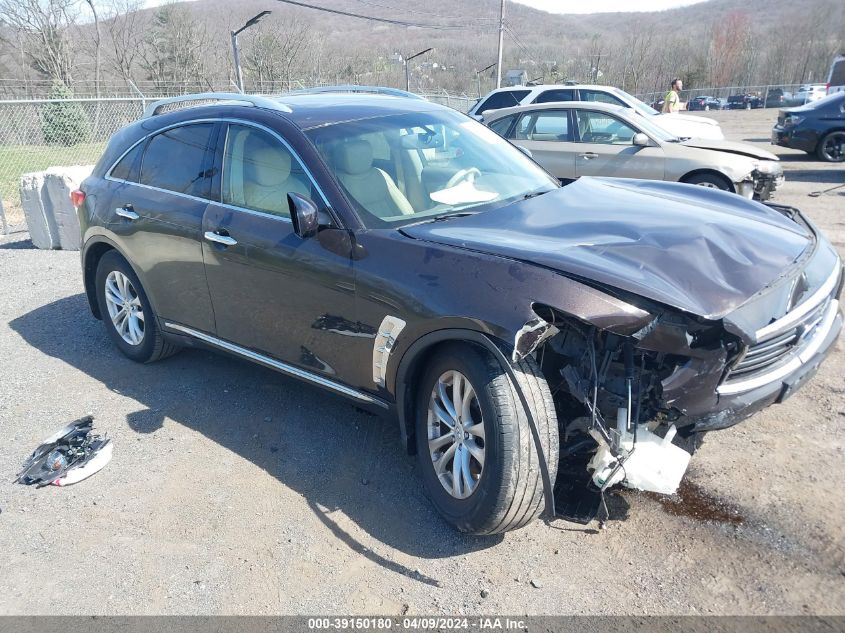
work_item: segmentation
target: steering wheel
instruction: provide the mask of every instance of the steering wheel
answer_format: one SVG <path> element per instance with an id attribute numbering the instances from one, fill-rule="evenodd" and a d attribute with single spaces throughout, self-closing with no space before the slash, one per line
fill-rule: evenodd
<path id="1" fill-rule="evenodd" d="M 446 189 L 451 188 L 464 181 L 474 182 L 476 177 L 482 176 L 480 170 L 475 167 L 465 169 L 461 169 L 450 178 L 445 187 Z"/>

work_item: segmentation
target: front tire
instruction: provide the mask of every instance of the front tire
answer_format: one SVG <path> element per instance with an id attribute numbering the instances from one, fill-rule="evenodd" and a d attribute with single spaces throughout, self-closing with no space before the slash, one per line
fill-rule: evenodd
<path id="1" fill-rule="evenodd" d="M 713 188 L 729 192 L 733 192 L 734 190 L 729 180 L 725 177 L 719 174 L 713 173 L 700 173 L 684 178 L 682 182 L 690 184 Z"/>
<path id="2" fill-rule="evenodd" d="M 527 417 L 507 375 L 493 355 L 478 345 L 456 343 L 443 346 L 436 354 L 425 371 L 416 397 L 416 422 L 417 454 L 423 480 L 432 503 L 445 519 L 461 531 L 474 534 L 492 534 L 522 527 L 537 517 L 544 508 L 543 480 L 535 445 Z M 557 422 L 552 398 L 546 382 L 533 359 L 527 358 L 512 366 L 536 422 L 552 482 L 556 478 L 559 446 Z"/>
<path id="3" fill-rule="evenodd" d="M 178 351 L 178 347 L 166 341 L 157 324 L 156 316 L 139 279 L 130 265 L 118 252 L 111 250 L 104 255 L 98 264 L 95 282 L 98 303 L 103 322 L 109 336 L 121 352 L 130 359 L 142 363 L 149 363 L 166 357 Z"/>
<path id="4" fill-rule="evenodd" d="M 845 161 L 845 131 L 834 131 L 825 135 L 819 143 L 816 150 L 817 157 L 821 160 L 828 162 L 841 162 Z"/>

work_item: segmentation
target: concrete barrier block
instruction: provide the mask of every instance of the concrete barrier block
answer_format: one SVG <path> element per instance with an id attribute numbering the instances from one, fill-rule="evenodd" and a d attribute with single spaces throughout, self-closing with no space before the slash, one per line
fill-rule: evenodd
<path id="1" fill-rule="evenodd" d="M 20 188 L 21 202 L 31 240 L 36 247 L 42 249 L 53 249 L 58 247 L 58 240 L 54 237 L 57 233 L 52 215 L 45 210 L 42 198 L 42 193 L 44 182 L 44 172 L 39 172 L 24 174 L 21 178 Z"/>
<path id="2" fill-rule="evenodd" d="M 70 199 L 70 192 L 78 188 L 83 180 L 91 173 L 93 166 L 73 166 L 71 167 L 52 167 L 45 171 L 26 174 L 21 178 L 21 200 L 33 244 L 38 248 L 51 249 L 80 250 L 80 233 L 78 217 Z"/>

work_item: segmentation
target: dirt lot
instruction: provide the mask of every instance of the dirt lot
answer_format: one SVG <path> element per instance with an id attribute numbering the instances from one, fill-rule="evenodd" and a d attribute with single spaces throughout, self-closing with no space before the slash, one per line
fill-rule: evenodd
<path id="1" fill-rule="evenodd" d="M 339 613 L 680 614 L 845 614 L 845 496 L 840 485 L 845 478 L 845 357 L 843 343 L 812 382 L 790 400 L 732 429 L 710 435 L 691 465 L 685 501 L 672 503 L 628 491 L 614 503 L 616 519 L 604 530 L 562 522 L 540 523 L 499 538 L 470 538 L 456 533 L 439 518 L 425 497 L 412 460 L 401 452 L 395 425 L 357 410 L 350 403 L 243 361 L 200 351 L 187 351 L 157 365 L 138 366 L 121 357 L 85 307 L 76 252 L 39 252 L 21 234 L 0 240 L 0 553 L 0 613 L 263 614 Z M 46 435 L 89 411 L 115 441 L 115 457 L 107 469 L 75 487 L 36 490 L 10 483 L 23 459 Z M 816 162 L 799 153 L 779 149 L 789 180 L 777 199 L 805 210 L 845 254 L 845 189 L 812 199 L 807 193 L 845 182 L 845 168 Z M 767 145 L 774 111 L 714 113 L 730 138 Z"/>

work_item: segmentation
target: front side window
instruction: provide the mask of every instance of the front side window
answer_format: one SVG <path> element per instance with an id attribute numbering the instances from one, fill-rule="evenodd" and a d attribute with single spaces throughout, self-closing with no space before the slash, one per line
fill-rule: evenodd
<path id="1" fill-rule="evenodd" d="M 260 129 L 231 123 L 228 128 L 223 165 L 222 202 L 227 204 L 289 218 L 287 194 L 292 192 L 308 197 L 312 195 L 310 181 L 300 163 L 282 143 L 272 135 Z"/>
<path id="2" fill-rule="evenodd" d="M 323 126 L 306 131 L 367 228 L 388 228 L 463 213 L 482 212 L 533 195 L 557 188 L 559 184 L 519 150 L 487 127 L 456 112 L 438 110 L 429 112 L 415 112 Z M 376 157 L 380 147 L 389 146 L 389 161 L 378 161 Z"/>
<path id="3" fill-rule="evenodd" d="M 500 109 L 520 105 L 521 101 L 531 92 L 527 90 L 510 90 L 491 94 L 477 110 L 478 114 L 486 111 Z"/>
<path id="4" fill-rule="evenodd" d="M 580 141 L 586 143 L 593 143 L 617 145 L 630 145 L 637 131 L 608 113 L 596 111 L 577 110 L 577 118 Z"/>
<path id="5" fill-rule="evenodd" d="M 582 101 L 586 101 L 604 103 L 625 107 L 625 103 L 616 97 L 603 91 L 582 89 L 580 92 Z"/>
<path id="6" fill-rule="evenodd" d="M 519 140 L 562 142 L 571 140 L 569 128 L 569 114 L 567 110 L 547 110 L 538 112 L 527 113 L 520 119 L 515 131 L 515 138 Z"/>
<path id="7" fill-rule="evenodd" d="M 207 164 L 213 140 L 214 123 L 201 123 L 173 128 L 152 137 L 149 142 L 142 161 L 139 183 L 175 192 L 201 197 L 209 198 L 212 173 Z"/>

